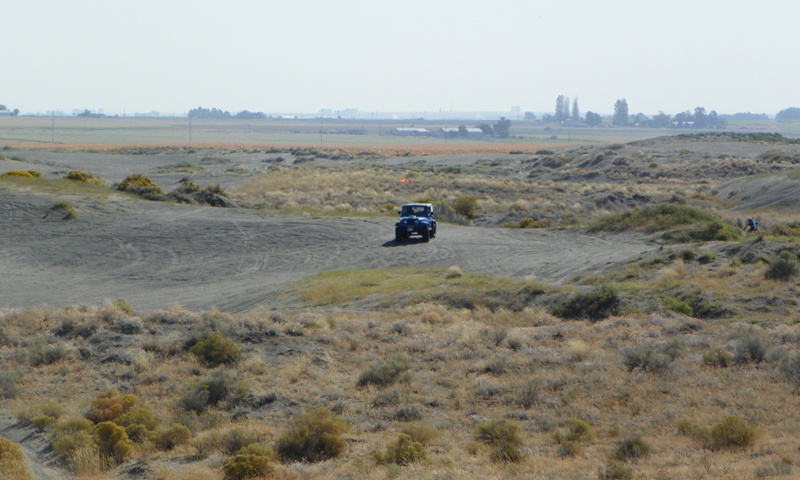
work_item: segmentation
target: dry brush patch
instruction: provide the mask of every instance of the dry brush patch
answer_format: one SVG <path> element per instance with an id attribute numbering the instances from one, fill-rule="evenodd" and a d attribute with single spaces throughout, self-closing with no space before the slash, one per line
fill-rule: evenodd
<path id="1" fill-rule="evenodd" d="M 20 373 L 6 405 L 24 419 L 53 415 L 54 421 L 36 423 L 47 432 L 72 432 L 73 467 L 117 472 L 114 462 L 131 457 L 168 478 L 179 478 L 178 461 L 210 478 L 222 478 L 222 463 L 231 458 L 229 470 L 255 468 L 244 456 L 261 456 L 264 470 L 287 476 L 372 478 L 385 474 L 421 478 L 438 475 L 456 475 L 468 478 L 595 476 L 600 465 L 650 479 L 658 475 L 718 478 L 737 472 L 795 469 L 799 403 L 791 367 L 798 349 L 800 334 L 797 324 L 750 325 L 732 322 L 700 322 L 680 315 L 648 314 L 625 315 L 594 322 L 562 320 L 542 312 L 451 308 L 427 302 L 396 311 L 255 313 L 238 316 L 212 312 L 161 311 L 127 312 L 114 306 L 2 311 L 1 317 L 3 370 Z M 323 463 L 294 463 L 293 458 L 317 458 L 302 452 L 304 435 L 291 429 L 318 421 L 332 425 L 343 439 L 327 443 L 337 457 Z M 759 434 L 729 448 L 681 433 L 691 424 L 712 433 L 717 424 L 740 426 L 727 418 L 738 417 Z M 240 357 L 215 367 L 201 362 L 186 339 L 216 339 L 206 345 L 228 345 L 207 332 L 218 332 L 241 349 Z M 735 357 L 744 336 L 763 337 L 768 348 L 761 362 L 705 363 L 704 354 L 720 349 Z M 663 369 L 625 363 L 627 350 L 653 351 L 668 361 Z M 30 353 L 38 344 L 63 344 L 65 353 L 49 363 L 30 363 Z M 81 417 L 89 424 L 67 430 L 57 424 Z M 292 453 L 280 453 L 279 437 L 293 442 Z M 179 408 L 184 402 L 205 400 L 195 411 Z M 81 450 L 78 442 L 93 440 L 100 450 Z M 56 410 L 49 401 L 57 401 L 65 408 Z"/>

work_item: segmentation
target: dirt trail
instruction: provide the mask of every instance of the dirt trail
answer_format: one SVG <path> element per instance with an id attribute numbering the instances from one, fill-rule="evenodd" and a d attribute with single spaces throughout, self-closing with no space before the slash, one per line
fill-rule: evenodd
<path id="1" fill-rule="evenodd" d="M 135 309 L 165 308 L 177 305 L 192 309 L 218 308 L 230 312 L 242 312 L 257 306 L 273 309 L 293 306 L 290 290 L 292 282 L 324 270 L 457 265 L 466 271 L 518 278 L 533 275 L 542 282 L 559 284 L 583 272 L 596 271 L 656 247 L 639 238 L 614 236 L 602 237 L 567 231 L 495 229 L 441 225 L 438 237 L 429 243 L 396 244 L 393 240 L 393 218 L 379 219 L 261 216 L 255 211 L 168 204 L 127 199 L 119 201 L 74 200 L 79 218 L 65 221 L 63 215 L 50 210 L 55 200 L 43 195 L 0 189 L 0 272 L 0 307 L 33 307 L 43 305 L 100 304 L 106 300 L 123 298 Z"/>
<path id="2" fill-rule="evenodd" d="M 25 425 L 17 421 L 15 417 L 7 412 L 0 411 L 0 437 L 6 438 L 20 444 L 27 461 L 31 474 L 35 480 L 66 479 L 72 478 L 66 471 L 57 465 L 57 460 L 51 449 L 48 434 L 38 431 L 30 425 Z"/>

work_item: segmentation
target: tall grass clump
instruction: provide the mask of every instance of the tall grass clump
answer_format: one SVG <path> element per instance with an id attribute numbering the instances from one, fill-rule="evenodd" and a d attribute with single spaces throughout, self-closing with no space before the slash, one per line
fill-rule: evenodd
<path id="1" fill-rule="evenodd" d="M 164 200 L 164 190 L 147 177 L 141 174 L 132 174 L 127 177 L 117 185 L 117 190 L 133 194 L 152 200 Z"/>
<path id="2" fill-rule="evenodd" d="M 80 171 L 71 171 L 63 178 L 71 181 L 77 181 L 99 185 L 105 186 L 107 184 L 101 179 L 96 177 L 92 174 L 88 172 Z"/>
<path id="3" fill-rule="evenodd" d="M 319 462 L 339 457 L 345 450 L 345 442 L 341 435 L 349 429 L 349 423 L 323 406 L 308 408 L 302 413 L 292 418 L 289 426 L 279 437 L 277 441 L 277 453 L 281 460 L 288 462 Z"/>

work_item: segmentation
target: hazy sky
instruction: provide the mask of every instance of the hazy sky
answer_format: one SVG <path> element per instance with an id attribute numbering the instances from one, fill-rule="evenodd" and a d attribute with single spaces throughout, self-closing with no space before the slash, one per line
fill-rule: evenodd
<path id="1" fill-rule="evenodd" d="M 679 113 L 699 106 L 722 113 L 749 112 L 774 114 L 787 107 L 800 107 L 800 41 L 797 33 L 800 0 L 477 0 L 0 0 L 2 23 L 0 30 L 0 103 L 25 113 L 80 109 L 103 110 L 106 114 L 143 112 L 182 113 L 199 106 L 241 111 L 317 113 L 323 108 L 338 110 L 353 108 L 365 112 L 508 111 L 515 105 L 524 111 L 553 112 L 558 94 L 577 99 L 581 112 L 611 113 L 616 99 L 625 98 L 631 114 Z"/>

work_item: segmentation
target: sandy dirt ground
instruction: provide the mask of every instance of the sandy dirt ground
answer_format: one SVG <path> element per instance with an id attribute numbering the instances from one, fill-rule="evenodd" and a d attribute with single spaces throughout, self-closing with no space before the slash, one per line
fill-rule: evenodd
<path id="1" fill-rule="evenodd" d="M 41 193 L 0 187 L 0 271 L 0 307 L 34 307 L 44 305 L 100 304 L 107 300 L 123 299 L 136 309 L 154 309 L 180 306 L 191 309 L 215 308 L 234 313 L 256 308 L 285 309 L 300 306 L 292 295 L 292 282 L 325 270 L 459 265 L 462 270 L 516 278 L 533 277 L 547 283 L 561 284 L 578 274 L 598 270 L 657 247 L 643 239 L 630 236 L 589 236 L 577 232 L 469 227 L 441 224 L 437 238 L 429 243 L 395 244 L 393 228 L 395 218 L 349 218 L 268 216 L 250 209 L 227 209 L 147 201 L 118 196 L 99 199 L 69 198 L 80 215 L 75 220 L 65 221 L 62 214 L 51 210 L 57 198 Z M 144 173 L 168 190 L 184 176 L 173 167 L 191 162 L 200 170 L 190 176 L 200 184 L 219 183 L 229 188 L 242 184 L 269 166 L 264 154 L 203 152 L 192 156 L 172 152 L 150 155 L 35 151 L 5 152 L 0 170 L 35 169 L 50 178 L 59 178 L 72 169 L 89 171 L 108 182 L 118 182 L 131 173 Z M 434 162 L 480 161 L 480 156 L 425 159 Z"/>
<path id="2" fill-rule="evenodd" d="M 160 203 L 121 198 L 102 201 L 75 199 L 78 219 L 65 221 L 62 214 L 50 210 L 55 200 L 45 195 L 0 189 L 0 271 L 0 305 L 7 307 L 34 307 L 42 305 L 102 304 L 105 300 L 123 298 L 135 309 L 156 309 L 179 305 L 191 309 L 217 308 L 230 312 L 242 312 L 256 307 L 279 309 L 297 306 L 291 292 L 292 282 L 325 270 L 459 265 L 462 270 L 516 278 L 533 276 L 542 282 L 559 284 L 578 274 L 597 270 L 658 247 L 635 237 L 591 236 L 569 231 L 502 229 L 440 225 L 438 237 L 429 243 L 396 244 L 393 239 L 394 218 L 382 219 L 264 216 L 255 211 Z"/>

